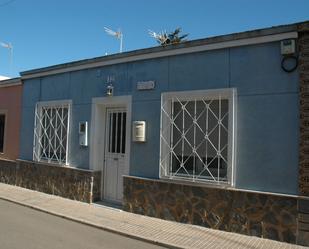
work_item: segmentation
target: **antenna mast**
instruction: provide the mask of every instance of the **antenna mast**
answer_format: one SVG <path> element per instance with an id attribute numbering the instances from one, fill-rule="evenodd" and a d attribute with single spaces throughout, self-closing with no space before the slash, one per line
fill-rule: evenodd
<path id="1" fill-rule="evenodd" d="M 104 27 L 105 32 L 109 35 L 113 36 L 118 39 L 120 40 L 120 53 L 122 53 L 123 49 L 123 34 L 119 28 L 118 31 L 114 31 L 106 27 Z"/>
<path id="2" fill-rule="evenodd" d="M 10 72 L 12 75 L 12 71 L 13 57 L 13 47 L 11 43 L 7 43 L 3 42 L 0 41 L 0 46 L 4 48 L 7 48 L 9 51 L 9 60 Z"/>

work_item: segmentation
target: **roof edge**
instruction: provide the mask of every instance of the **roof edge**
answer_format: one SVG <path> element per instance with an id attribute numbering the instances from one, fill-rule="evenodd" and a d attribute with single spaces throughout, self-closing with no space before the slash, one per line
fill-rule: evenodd
<path id="1" fill-rule="evenodd" d="M 32 78 L 39 77 L 38 74 L 44 73 L 44 75 L 54 74 L 61 73 L 61 71 L 74 71 L 81 70 L 80 68 L 85 65 L 93 64 L 95 66 L 90 66 L 86 68 L 91 68 L 98 67 L 98 62 L 103 62 L 120 61 L 113 64 L 125 63 L 125 58 L 131 58 L 128 62 L 132 60 L 132 57 L 140 57 L 147 54 L 154 53 L 158 53 L 162 54 L 166 53 L 166 56 L 170 56 L 172 50 L 174 51 L 186 48 L 192 48 L 200 46 L 240 40 L 260 37 L 292 32 L 297 32 L 299 24 L 304 24 L 309 23 L 309 21 L 295 23 L 277 26 L 253 30 L 223 35 L 200 39 L 185 42 L 175 45 L 159 46 L 141 49 L 105 56 L 96 57 L 89 59 L 85 59 L 41 68 L 24 71 L 20 73 L 22 78 Z M 106 63 L 110 65 L 114 63 L 112 63 Z M 164 58 L 164 55 L 160 56 Z"/>
<path id="2" fill-rule="evenodd" d="M 0 88 L 3 87 L 7 87 L 19 85 L 22 85 L 22 82 L 21 77 L 15 77 L 17 78 L 12 78 L 4 80 L 1 80 L 0 83 Z"/>

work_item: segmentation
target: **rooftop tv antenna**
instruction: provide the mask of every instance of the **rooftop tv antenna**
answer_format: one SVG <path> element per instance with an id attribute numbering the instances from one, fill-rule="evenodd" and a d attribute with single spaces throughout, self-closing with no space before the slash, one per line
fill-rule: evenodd
<path id="1" fill-rule="evenodd" d="M 157 40 L 157 41 L 160 45 L 164 46 L 172 44 L 178 44 L 187 40 L 183 38 L 185 38 L 189 35 L 187 34 L 185 34 L 181 35 L 181 28 L 176 28 L 174 31 L 170 32 L 163 31 L 159 33 L 157 33 L 151 30 L 148 30 L 149 35 Z"/>
<path id="2" fill-rule="evenodd" d="M 167 38 L 166 31 L 163 31 L 159 33 L 157 33 L 149 29 L 148 32 L 151 37 L 155 38 L 158 42 L 162 44 L 162 43 L 166 42 Z"/>
<path id="3" fill-rule="evenodd" d="M 120 53 L 122 52 L 123 48 L 123 34 L 119 28 L 118 31 L 114 31 L 106 27 L 104 27 L 105 32 L 110 35 L 115 37 L 116 38 L 120 40 Z"/>
<path id="4" fill-rule="evenodd" d="M 13 47 L 11 43 L 7 43 L 3 42 L 0 41 L 0 46 L 4 48 L 7 48 L 9 51 L 9 56 L 10 72 L 12 73 L 13 56 Z"/>

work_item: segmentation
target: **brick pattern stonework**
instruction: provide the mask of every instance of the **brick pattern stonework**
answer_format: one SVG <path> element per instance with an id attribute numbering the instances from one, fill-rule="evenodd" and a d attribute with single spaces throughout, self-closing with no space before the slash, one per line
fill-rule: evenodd
<path id="1" fill-rule="evenodd" d="M 306 22 L 298 25 L 298 36 L 299 66 L 298 68 L 299 72 L 300 86 L 299 90 L 300 102 L 300 136 L 299 159 L 299 194 L 305 196 L 309 196 L 309 22 Z M 309 201 L 304 200 L 299 202 L 298 209 L 298 219 L 299 223 L 298 230 L 298 244 L 305 245 L 309 246 Z"/>
<path id="2" fill-rule="evenodd" d="M 0 182 L 12 185 L 15 185 L 16 169 L 16 163 L 17 162 L 8 160 L 2 159 L 0 159 Z"/>
<path id="3" fill-rule="evenodd" d="M 82 170 L 74 168 L 38 163 L 27 161 L 16 161 L 18 162 L 10 161 L 0 160 L 0 182 L 18 186 L 46 193 L 60 196 L 66 198 L 90 203 L 100 199 L 101 179 L 101 171 L 96 171 Z"/>
<path id="4" fill-rule="evenodd" d="M 300 145 L 299 168 L 299 191 L 301 195 L 309 196 L 309 22 L 301 24 L 298 28 L 299 34 L 298 44 L 299 54 L 299 62 L 300 86 Z"/>
<path id="5" fill-rule="evenodd" d="M 301 199 L 298 203 L 298 234 L 297 243 L 301 245 L 308 246 L 309 246 L 309 200 Z"/>
<path id="6" fill-rule="evenodd" d="M 132 177 L 124 177 L 124 199 L 123 206 L 124 210 L 135 213 L 184 223 L 188 223 L 221 230 L 249 235 L 292 243 L 296 243 L 297 229 L 297 220 L 298 216 L 297 205 L 298 199 L 294 197 L 289 197 L 271 194 L 257 193 L 226 189 L 178 184 L 159 180 L 155 180 Z"/>

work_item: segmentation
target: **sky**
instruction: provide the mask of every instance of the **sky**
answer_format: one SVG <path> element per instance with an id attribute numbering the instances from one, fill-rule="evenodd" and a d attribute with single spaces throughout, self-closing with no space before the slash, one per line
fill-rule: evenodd
<path id="1" fill-rule="evenodd" d="M 10 56 L 9 49 L 0 46 L 0 75 L 12 77 L 19 77 L 19 72 L 78 60 L 91 58 L 119 52 L 119 41 L 104 32 L 104 26 L 117 31 L 119 27 L 123 33 L 124 51 L 130 51 L 143 48 L 157 46 L 156 41 L 148 35 L 148 29 L 158 32 L 163 31 L 171 31 L 181 26 L 183 33 L 189 33 L 188 40 L 191 40 L 244 31 L 309 20 L 309 0 L 174 0 L 115 0 L 111 1 L 103 0 L 0 0 L 0 42 L 11 43 L 13 47 L 12 63 L 10 63 Z"/>

